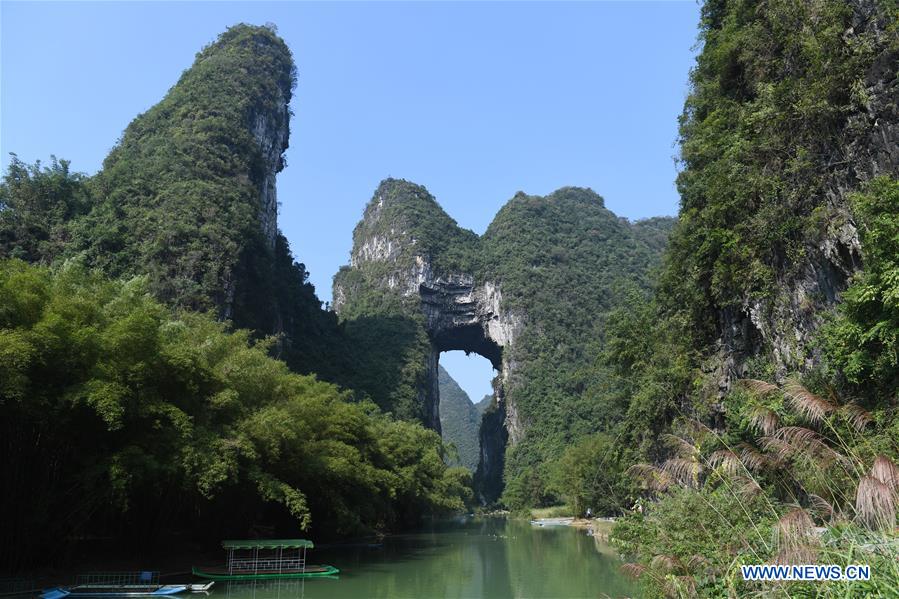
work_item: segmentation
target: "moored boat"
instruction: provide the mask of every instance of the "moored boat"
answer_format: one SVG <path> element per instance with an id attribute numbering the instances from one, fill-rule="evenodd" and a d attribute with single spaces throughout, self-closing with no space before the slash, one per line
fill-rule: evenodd
<path id="1" fill-rule="evenodd" d="M 56 587 L 44 590 L 40 595 L 41 599 L 63 599 L 69 597 L 103 597 L 114 598 L 159 596 L 172 595 L 187 591 L 197 592 L 208 591 L 212 583 L 202 585 L 192 584 L 159 584 L 159 572 L 142 571 L 138 572 L 95 573 L 78 576 L 76 584 L 69 587 Z"/>
<path id="2" fill-rule="evenodd" d="M 311 541 L 304 539 L 280 539 L 276 540 L 226 540 L 221 543 L 228 553 L 227 562 L 222 566 L 193 566 L 192 571 L 195 576 L 217 581 L 264 580 L 284 578 L 332 577 L 340 573 L 336 567 L 328 565 L 312 565 L 306 563 L 306 551 L 315 547 Z"/>

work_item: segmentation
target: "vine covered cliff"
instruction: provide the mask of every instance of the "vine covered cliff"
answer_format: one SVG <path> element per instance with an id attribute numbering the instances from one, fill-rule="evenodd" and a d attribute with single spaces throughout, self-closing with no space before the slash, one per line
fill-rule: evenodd
<path id="1" fill-rule="evenodd" d="M 439 428 L 437 370 L 440 351 L 459 349 L 476 352 L 490 360 L 499 373 L 495 381 L 494 405 L 483 415 L 481 447 L 482 453 L 476 480 L 484 501 L 496 500 L 505 485 L 513 489 L 536 484 L 527 480 L 543 477 L 540 466 L 558 455 L 568 441 L 594 431 L 613 416 L 583 393 L 594 382 L 586 372 L 601 341 L 601 318 L 614 305 L 613 288 L 617 285 L 647 286 L 648 270 L 659 261 L 659 240 L 665 237 L 673 219 L 631 224 L 608 211 L 599 196 L 586 188 L 563 188 L 543 198 L 519 193 L 503 207 L 482 237 L 459 227 L 423 187 L 404 181 L 388 179 L 379 187 L 356 228 L 350 266 L 341 269 L 334 282 L 335 307 L 350 335 L 358 335 L 358 344 L 374 349 L 370 331 L 356 324 L 375 317 L 392 317 L 404 335 L 377 334 L 385 359 L 397 363 L 385 394 L 373 393 L 382 407 L 407 417 L 418 418 L 433 428 Z"/>
<path id="2" fill-rule="evenodd" d="M 899 48 L 894 8 L 875 0 L 818 2 L 707 2 L 703 9 L 700 52 L 681 122 L 680 223 L 671 238 L 671 253 L 664 280 L 675 305 L 686 307 L 694 327 L 694 347 L 717 353 L 719 384 L 726 391 L 733 379 L 749 375 L 754 363 L 769 362 L 778 379 L 795 370 L 807 371 L 821 362 L 820 346 L 813 341 L 823 319 L 862 264 L 862 248 L 850 197 L 874 178 L 899 174 L 899 81 L 896 77 Z"/>
<path id="3" fill-rule="evenodd" d="M 78 239 L 94 263 L 113 275 L 148 272 L 152 289 L 162 300 L 190 308 L 217 308 L 224 318 L 240 317 L 251 303 L 247 296 L 265 276 L 263 263 L 274 253 L 277 239 L 275 176 L 283 167 L 283 152 L 287 149 L 289 130 L 289 103 L 296 78 L 291 53 L 283 41 L 269 28 L 237 25 L 198 53 L 192 67 L 186 70 L 160 102 L 131 122 L 94 181 L 96 202 Z"/>

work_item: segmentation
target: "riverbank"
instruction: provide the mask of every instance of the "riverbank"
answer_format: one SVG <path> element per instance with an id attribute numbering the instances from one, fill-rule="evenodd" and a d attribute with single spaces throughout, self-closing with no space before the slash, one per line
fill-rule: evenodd
<path id="1" fill-rule="evenodd" d="M 593 518 L 577 518 L 573 516 L 540 516 L 540 514 L 552 513 L 553 510 L 557 510 L 560 508 L 545 508 L 531 510 L 531 515 L 530 522 L 533 526 L 546 527 L 563 526 L 586 530 L 588 535 L 595 536 L 603 541 L 607 540 L 612 528 L 616 522 L 616 518 L 607 517 Z"/>

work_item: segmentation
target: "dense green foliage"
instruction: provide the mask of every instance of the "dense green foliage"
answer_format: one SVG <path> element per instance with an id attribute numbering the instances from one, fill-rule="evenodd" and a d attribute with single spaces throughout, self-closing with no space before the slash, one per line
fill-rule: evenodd
<path id="1" fill-rule="evenodd" d="M 461 228 L 423 187 L 389 178 L 380 185 L 354 233 L 353 263 L 334 278 L 340 320 L 324 310 L 282 235 L 263 230 L 265 178 L 281 168 L 295 72 L 288 47 L 269 28 L 234 26 L 203 51 L 161 102 L 134 120 L 94 178 L 73 174 L 66 160 L 28 166 L 14 158 L 0 189 L 0 463 L 8 492 L 0 494 L 0 511 L 7 517 L 0 564 L 30 560 L 61 538 L 107 534 L 144 539 L 164 524 L 217 537 L 257 524 L 342 533 L 412 524 L 424 514 L 460 509 L 469 499 L 470 472 L 452 467 L 440 438 L 417 422 L 427 422 L 425 391 L 433 351 L 416 286 L 423 263 L 437 276 L 466 275 L 501 288 L 503 310 L 523 324 L 502 358 L 515 369 L 502 391 L 523 436 L 506 450 L 504 503 L 512 509 L 566 501 L 577 512 L 628 513 L 612 535 L 649 596 L 765 594 L 774 588 L 744 583 L 738 575 L 741 562 L 870 563 L 877 577 L 865 587 L 777 587 L 786 594 L 890 593 L 899 585 L 895 556 L 899 482 L 899 182 L 891 164 L 860 163 L 875 126 L 872 89 L 889 103 L 899 69 L 899 15 L 893 2 L 707 0 L 702 10 L 699 52 L 681 122 L 680 216 L 629 223 L 611 213 L 592 190 L 567 187 L 541 198 L 518 193 L 501 209 L 483 236 Z M 503 416 L 489 400 L 474 407 L 440 370 L 443 428 L 467 469 L 477 463 L 479 411 L 494 423 Z M 824 325 L 813 347 L 799 348 L 786 374 L 759 326 L 776 318 Z M 832 314 L 814 314 L 832 300 L 809 296 L 799 310 L 777 300 L 799 277 L 823 278 L 841 301 Z M 752 312 L 754 324 L 738 371 L 727 341 L 728 325 Z M 861 251 L 838 236 L 858 228 Z M 826 245 L 846 253 L 835 270 Z"/>
<path id="2" fill-rule="evenodd" d="M 567 449 L 555 465 L 550 480 L 550 486 L 566 503 L 576 516 L 586 515 L 588 508 L 591 514 L 606 515 L 619 513 L 626 508 L 633 494 L 633 485 L 624 475 L 623 469 L 630 463 L 628 458 L 632 456 L 632 451 L 607 434 L 597 434 L 582 439 Z"/>
<path id="3" fill-rule="evenodd" d="M 865 79 L 875 60 L 892 61 L 899 47 L 896 36 L 879 35 L 871 23 L 879 17 L 887 32 L 896 33 L 895 13 L 885 6 L 849 35 L 843 35 L 858 15 L 844 2 L 799 3 L 734 0 L 706 2 L 699 31 L 702 44 L 681 123 L 682 171 L 677 181 L 683 204 L 652 295 L 635 290 L 619 292 L 619 306 L 607 316 L 603 347 L 596 368 L 605 374 L 601 386 L 592 390 L 628 412 L 622 430 L 626 444 L 636 447 L 646 460 L 662 460 L 668 451 L 658 439 L 675 418 L 695 419 L 726 427 L 726 398 L 720 397 L 721 339 L 728 316 L 745 309 L 750 299 L 768 297 L 811 259 L 810 252 L 849 219 L 848 208 L 827 199 L 836 178 L 846 176 L 847 161 L 831 155 L 855 139 Z M 890 217 L 896 202 L 888 179 L 881 179 L 859 196 L 853 209 L 861 227 L 865 271 L 846 295 L 847 302 L 823 343 L 832 379 L 849 378 L 857 387 L 843 391 L 858 393 L 867 371 L 894 362 L 890 349 L 896 324 L 889 306 L 889 281 L 895 247 L 888 240 L 895 230 Z M 774 375 L 771 347 L 759 346 L 744 375 L 766 378 Z M 881 402 L 896 395 L 894 374 L 880 371 L 878 392 L 866 395 Z M 787 314 L 783 318 L 809 318 L 804 314 Z"/>
<path id="4" fill-rule="evenodd" d="M 101 536 L 131 542 L 191 531 L 203 541 L 250 534 L 252 526 L 275 527 L 289 535 L 309 527 L 319 537 L 409 526 L 426 514 L 462 509 L 470 494 L 471 475 L 464 468 L 448 468 L 446 450 L 437 434 L 411 422 L 394 420 L 368 401 L 367 385 L 391 384 L 377 332 L 389 329 L 390 319 L 373 318 L 359 324 L 378 344 L 349 343 L 334 314 L 323 310 L 303 265 L 294 261 L 285 238 L 274 228 L 273 172 L 282 169 L 295 71 L 289 50 L 272 28 L 236 25 L 204 49 L 163 100 L 130 124 L 97 175 L 90 178 L 69 171 L 69 162 L 53 159 L 49 168 L 12 161 L 0 187 L 0 458 L 5 484 L 0 503 L 10 526 L 3 526 L 0 569 L 15 568 L 69 549 L 74 539 Z M 47 265 L 40 269 L 11 258 Z"/>
<path id="5" fill-rule="evenodd" d="M 96 176 L 89 178 L 70 172 L 68 162 L 53 160 L 49 169 L 12 160 L 0 193 L 0 256 L 48 263 L 77 255 L 113 277 L 145 275 L 153 295 L 172 306 L 214 311 L 239 326 L 263 335 L 283 334 L 274 350 L 299 372 L 312 373 L 341 384 L 347 364 L 335 317 L 321 309 L 303 264 L 294 262 L 286 239 L 276 232 L 270 241 L 262 229 L 262 190 L 272 158 L 278 171 L 284 165 L 280 153 L 286 150 L 290 99 L 296 75 L 289 49 L 271 28 L 236 25 L 203 50 L 161 102 L 132 121 Z M 261 135 L 277 136 L 266 141 Z"/>
<path id="6" fill-rule="evenodd" d="M 330 384 L 290 372 L 285 364 L 268 356 L 271 340 L 251 342 L 248 331 L 229 332 L 226 326 L 201 313 L 172 312 L 150 296 L 146 277 L 112 282 L 72 261 L 53 271 L 9 259 L 0 263 L 0 418 L 3 425 L 2 459 L 4 528 L 3 564 L 51 550 L 60 539 L 82 534 L 114 534 L 145 542 L 169 528 L 196 526 L 204 538 L 218 538 L 225 533 L 245 535 L 253 524 L 275 523 L 289 533 L 312 527 L 321 532 L 349 532 L 414 523 L 422 514 L 461 509 L 469 495 L 470 473 L 445 466 L 440 436 L 416 424 L 392 420 L 371 404 L 350 402 L 347 393 Z"/>
<path id="7" fill-rule="evenodd" d="M 864 192 L 856 195 L 854 205 L 863 247 L 864 270 L 859 272 L 843 295 L 838 314 L 824 331 L 824 341 L 832 360 L 831 367 L 853 386 L 853 391 L 875 399 L 899 388 L 899 180 L 882 178 L 872 182 Z"/>
<path id="8" fill-rule="evenodd" d="M 272 281 L 265 267 L 269 259 L 260 219 L 261 206 L 260 191 L 268 167 L 253 129 L 260 118 L 270 131 L 287 130 L 287 109 L 296 77 L 290 51 L 281 39 L 267 28 L 238 25 L 227 30 L 217 41 L 202 50 L 163 100 L 132 122 L 105 161 L 95 183 L 96 204 L 83 224 L 78 245 L 85 248 L 92 264 L 115 276 L 137 273 L 147 274 L 152 290 L 162 301 L 190 308 L 226 308 L 233 301 L 236 315 L 260 299 L 245 295 Z"/>
<path id="9" fill-rule="evenodd" d="M 507 452 L 505 502 L 514 508 L 553 500 L 547 483 L 551 475 L 549 465 L 573 440 L 604 429 L 616 417 L 602 397 L 585 391 L 603 382 L 590 367 L 597 351 L 602 351 L 602 316 L 615 306 L 615 289 L 624 282 L 646 289 L 650 271 L 658 259 L 658 235 L 673 224 L 673 219 L 658 219 L 652 227 L 633 226 L 604 208 L 602 199 L 590 190 L 565 187 L 544 198 L 519 194 L 501 209 L 483 237 L 486 279 L 499 281 L 509 308 L 524 313 L 536 326 L 526 327 L 511 356 L 525 374 L 520 384 L 514 384 L 505 391 L 528 426 L 526 437 Z"/>
<path id="10" fill-rule="evenodd" d="M 690 315 L 696 343 L 709 343 L 715 338 L 716 311 L 773 293 L 778 281 L 801 268 L 809 252 L 843 217 L 840 207 L 823 200 L 848 160 L 840 151 L 853 137 L 865 133 L 866 122 L 849 118 L 865 110 L 867 70 L 888 43 L 897 48 L 894 24 L 889 35 L 880 35 L 855 23 L 853 7 L 842 0 L 815 2 L 736 0 L 717 0 L 704 3 L 700 28 L 702 48 L 691 76 L 691 89 L 680 123 L 682 170 L 677 180 L 681 198 L 680 224 L 671 239 L 670 259 L 663 278 L 672 296 Z"/>
<path id="11" fill-rule="evenodd" d="M 440 415 L 441 433 L 445 442 L 453 444 L 458 456 L 456 462 L 474 473 L 477 468 L 480 455 L 480 446 L 479 431 L 481 420 L 481 413 L 471 401 L 468 395 L 441 365 L 438 371 L 438 380 L 440 399 Z"/>
<path id="12" fill-rule="evenodd" d="M 603 350 L 595 367 L 607 375 L 597 392 L 627 413 L 615 431 L 640 462 L 628 469 L 629 477 L 644 484 L 639 510 L 616 527 L 614 537 L 620 549 L 636 562 L 627 568 L 641 579 L 648 596 L 737 596 L 778 593 L 793 596 L 890 596 L 899 582 L 895 558 L 899 421 L 896 316 L 897 197 L 895 172 L 866 183 L 852 177 L 870 165 L 854 165 L 850 146 L 867 135 L 867 87 L 877 82 L 895 88 L 896 69 L 883 68 L 899 56 L 896 10 L 887 2 L 864 8 L 837 1 L 807 2 L 732 0 L 709 0 L 702 9 L 701 48 L 681 123 L 682 171 L 678 179 L 682 208 L 652 294 L 631 289 L 606 319 Z M 796 277 L 827 266 L 819 248 L 849 221 L 858 226 L 863 264 L 831 315 L 815 343 L 799 354 L 811 362 L 793 364 L 806 370 L 786 377 L 775 366 L 774 352 L 759 339 L 749 338 L 751 355 L 740 375 L 781 380 L 779 385 L 754 380 L 721 388 L 728 348 L 722 346 L 728 320 L 758 299 L 762 308 Z M 870 563 L 878 575 L 868 585 L 787 586 L 746 584 L 738 576 L 740 563 Z M 823 298 L 811 298 L 807 306 L 777 315 L 786 322 L 809 320 L 811 309 L 827 309 Z M 860 188 L 848 206 L 835 199 L 854 184 Z M 822 536 L 813 532 L 814 525 L 828 528 Z M 753 316 L 765 323 L 765 312 Z"/>
<path id="13" fill-rule="evenodd" d="M 71 222 L 90 208 L 90 197 L 84 176 L 70 171 L 68 161 L 52 157 L 50 167 L 42 167 L 40 162 L 33 165 L 24 164 L 12 153 L 12 159 L 0 189 L 0 256 L 17 258 L 31 262 L 51 262 L 66 251 L 72 235 Z"/>
<path id="14" fill-rule="evenodd" d="M 605 209 L 602 198 L 587 188 L 563 188 L 543 198 L 519 193 L 501 209 L 482 237 L 458 227 L 423 187 L 391 178 L 379 186 L 354 233 L 354 266 L 342 268 L 335 278 L 335 298 L 342 298 L 340 314 L 347 331 L 357 335 L 362 345 L 373 347 L 389 344 L 381 359 L 394 361 L 383 391 L 369 387 L 380 406 L 404 417 L 421 409 L 420 393 L 427 381 L 426 361 L 431 349 L 417 295 L 402 295 L 399 290 L 405 279 L 424 259 L 436 275 L 468 274 L 478 283 L 489 281 L 502 288 L 503 309 L 520 316 L 526 323 L 506 359 L 515 363 L 518 374 L 505 390 L 507 401 L 515 406 L 526 435 L 506 453 L 506 492 L 503 500 L 514 508 L 553 500 L 550 464 L 572 441 L 607 428 L 622 412 L 612 413 L 601 394 L 585 392 L 602 385 L 601 373 L 591 365 L 602 344 L 603 315 L 615 305 L 616 288 L 625 283 L 647 290 L 650 270 L 658 263 L 660 249 L 674 219 L 660 218 L 632 224 Z M 395 334 L 358 325 L 360 319 L 392 317 Z"/>

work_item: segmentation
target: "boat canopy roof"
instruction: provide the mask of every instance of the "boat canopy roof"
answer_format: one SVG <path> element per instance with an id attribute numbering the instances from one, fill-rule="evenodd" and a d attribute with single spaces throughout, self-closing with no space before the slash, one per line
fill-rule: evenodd
<path id="1" fill-rule="evenodd" d="M 301 548 L 313 548 L 314 546 L 312 541 L 304 539 L 257 539 L 255 540 L 226 540 L 222 542 L 222 547 L 226 549 L 277 549 L 282 548 L 286 549 Z"/>

